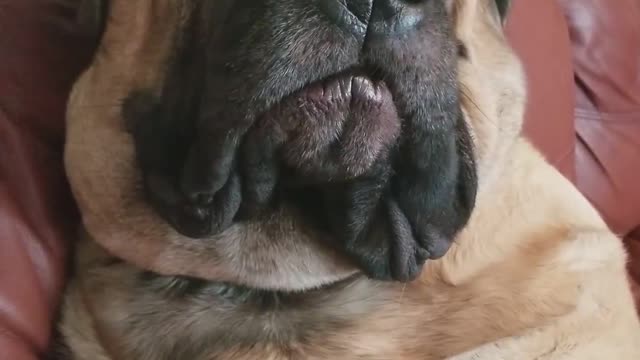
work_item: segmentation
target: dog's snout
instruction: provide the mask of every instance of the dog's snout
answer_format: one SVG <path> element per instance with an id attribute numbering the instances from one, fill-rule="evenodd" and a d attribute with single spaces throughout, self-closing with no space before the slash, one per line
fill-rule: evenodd
<path id="1" fill-rule="evenodd" d="M 408 31 L 415 27 L 423 17 L 423 8 L 421 5 L 425 0 L 321 0 L 319 4 L 327 16 L 339 26 L 344 28 L 358 36 L 363 38 L 366 36 L 387 36 Z"/>

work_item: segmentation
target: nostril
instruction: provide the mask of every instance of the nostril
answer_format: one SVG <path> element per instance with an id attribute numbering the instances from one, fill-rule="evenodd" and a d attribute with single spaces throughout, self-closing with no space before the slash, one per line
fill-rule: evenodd
<path id="1" fill-rule="evenodd" d="M 425 6 L 431 0 L 318 0 L 318 4 L 323 13 L 333 22 L 363 39 L 367 35 L 390 35 L 406 31 L 415 27 L 424 17 Z"/>
<path id="2" fill-rule="evenodd" d="M 319 9 L 328 17 L 328 19 L 337 25 L 344 28 L 350 32 L 363 39 L 367 30 L 367 24 L 370 17 L 374 0 L 318 0 Z"/>
<path id="3" fill-rule="evenodd" d="M 368 23 L 371 13 L 374 0 L 338 0 L 339 3 L 343 3 L 346 8 L 360 20 L 364 24 Z"/>
<path id="4" fill-rule="evenodd" d="M 421 5 L 425 4 L 428 0 L 376 0 L 373 5 L 372 12 L 369 24 L 368 34 L 373 35 L 390 35 L 403 32 L 414 28 L 423 18 L 424 9 Z"/>

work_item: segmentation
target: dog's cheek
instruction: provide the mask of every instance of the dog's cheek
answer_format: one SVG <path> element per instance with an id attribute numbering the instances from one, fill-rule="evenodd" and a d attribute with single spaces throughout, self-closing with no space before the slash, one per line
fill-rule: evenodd
<path id="1" fill-rule="evenodd" d="M 416 259 L 436 259 L 441 257 L 447 252 L 458 233 L 467 223 L 474 207 L 477 188 L 476 170 L 471 143 L 471 138 L 461 113 L 448 114 L 454 122 L 454 127 L 433 133 L 420 141 L 411 141 L 405 144 L 399 154 L 399 160 L 392 183 L 392 196 L 410 225 L 416 244 Z M 391 241 L 398 242 L 406 241 L 403 237 L 396 235 Z"/>
<path id="2" fill-rule="evenodd" d="M 426 261 L 444 256 L 456 235 L 466 224 L 474 207 L 477 185 L 476 171 L 471 137 L 461 113 L 451 131 L 430 138 L 428 142 L 420 143 L 424 148 L 418 152 L 428 158 L 421 171 L 407 170 L 413 167 L 407 167 L 399 174 L 394 175 L 394 189 L 388 187 L 392 173 L 389 159 L 384 159 L 364 177 L 348 182 L 326 187 L 322 197 L 332 230 L 339 241 L 338 246 L 354 259 L 364 272 L 370 277 L 377 280 L 411 281 L 419 276 Z M 398 149 L 397 157 L 405 158 L 409 155 Z"/>
<path id="3" fill-rule="evenodd" d="M 418 241 L 422 246 L 418 248 L 427 248 L 429 254 L 428 258 L 434 260 L 442 257 L 447 253 L 459 232 L 465 227 L 469 220 L 475 207 L 478 186 L 477 171 L 471 135 L 462 116 L 460 116 L 456 127 L 456 152 L 448 157 L 442 156 L 457 167 L 455 178 L 445 182 L 444 186 L 435 191 L 441 190 L 448 194 L 449 181 L 453 189 L 452 195 L 444 195 L 445 199 L 440 206 L 433 207 L 428 213 L 425 208 L 424 219 L 435 219 L 426 226 L 416 221 L 418 227 L 422 226 L 418 233 Z M 430 198 L 443 199 L 443 194 L 421 194 L 426 199 Z M 439 212 L 440 216 L 434 214 L 433 212 Z"/>
<path id="4" fill-rule="evenodd" d="M 138 165 L 143 174 L 153 173 L 168 177 L 175 176 L 185 154 L 182 150 L 186 148 L 187 136 L 186 132 L 178 126 L 172 118 L 167 116 L 165 111 L 157 98 L 153 97 L 150 91 L 134 91 L 125 100 L 122 107 L 122 114 L 127 130 L 133 137 Z"/>
<path id="5" fill-rule="evenodd" d="M 173 116 L 166 108 L 166 103 L 161 103 L 148 91 L 134 91 L 124 102 L 122 108 L 123 120 L 134 141 L 137 164 L 143 180 L 143 191 L 147 201 L 163 219 L 184 235 L 195 238 L 206 236 L 214 229 L 226 226 L 232 220 L 229 215 L 237 209 L 240 200 L 234 196 L 227 196 L 214 199 L 219 207 L 231 210 L 213 214 L 208 207 L 196 206 L 185 199 L 176 186 L 180 169 L 184 161 L 193 130 L 190 123 Z M 233 178 L 226 186 L 235 190 L 226 194 L 235 195 L 239 190 L 238 178 Z"/>

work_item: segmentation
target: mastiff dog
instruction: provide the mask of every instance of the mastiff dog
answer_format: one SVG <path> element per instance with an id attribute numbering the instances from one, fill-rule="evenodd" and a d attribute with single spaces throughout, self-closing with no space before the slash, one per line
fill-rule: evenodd
<path id="1" fill-rule="evenodd" d="M 640 359 L 640 326 L 627 282 L 624 247 L 585 198 L 520 135 L 527 88 L 520 63 L 502 33 L 509 0 L 88 0 L 80 6 L 79 19 L 99 44 L 92 63 L 76 82 L 69 101 L 65 165 L 82 218 L 73 268 L 59 322 L 62 344 L 58 354 L 72 360 L 419 359 L 548 359 Z"/>

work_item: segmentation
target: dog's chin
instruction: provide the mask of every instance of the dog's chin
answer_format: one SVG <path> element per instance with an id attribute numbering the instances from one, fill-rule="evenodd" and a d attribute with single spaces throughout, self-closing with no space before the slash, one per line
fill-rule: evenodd
<path id="1" fill-rule="evenodd" d="M 313 214 L 288 201 L 283 201 L 272 210 L 249 220 L 236 222 L 229 228 L 218 235 L 202 239 L 187 239 L 177 233 L 181 246 L 188 246 L 193 254 L 197 253 L 204 263 L 208 261 L 209 272 L 205 277 L 195 274 L 195 276 L 218 283 L 231 284 L 235 286 L 263 290 L 300 292 L 316 289 L 338 283 L 362 273 L 347 256 L 334 245 L 335 239 L 316 222 Z M 202 258 L 208 253 L 210 258 Z"/>
<path id="2" fill-rule="evenodd" d="M 217 281 L 209 281 L 181 276 L 162 276 L 152 272 L 143 271 L 139 275 L 139 279 L 147 289 L 153 292 L 160 292 L 177 296 L 182 296 L 206 289 L 207 294 L 216 297 L 218 301 L 240 305 L 258 306 L 263 308 L 275 306 L 284 301 L 291 301 L 296 302 L 308 297 L 314 297 L 347 287 L 363 279 L 361 274 L 357 274 L 319 285 L 314 287 L 300 288 L 268 288 L 247 286 L 241 284 Z"/>

